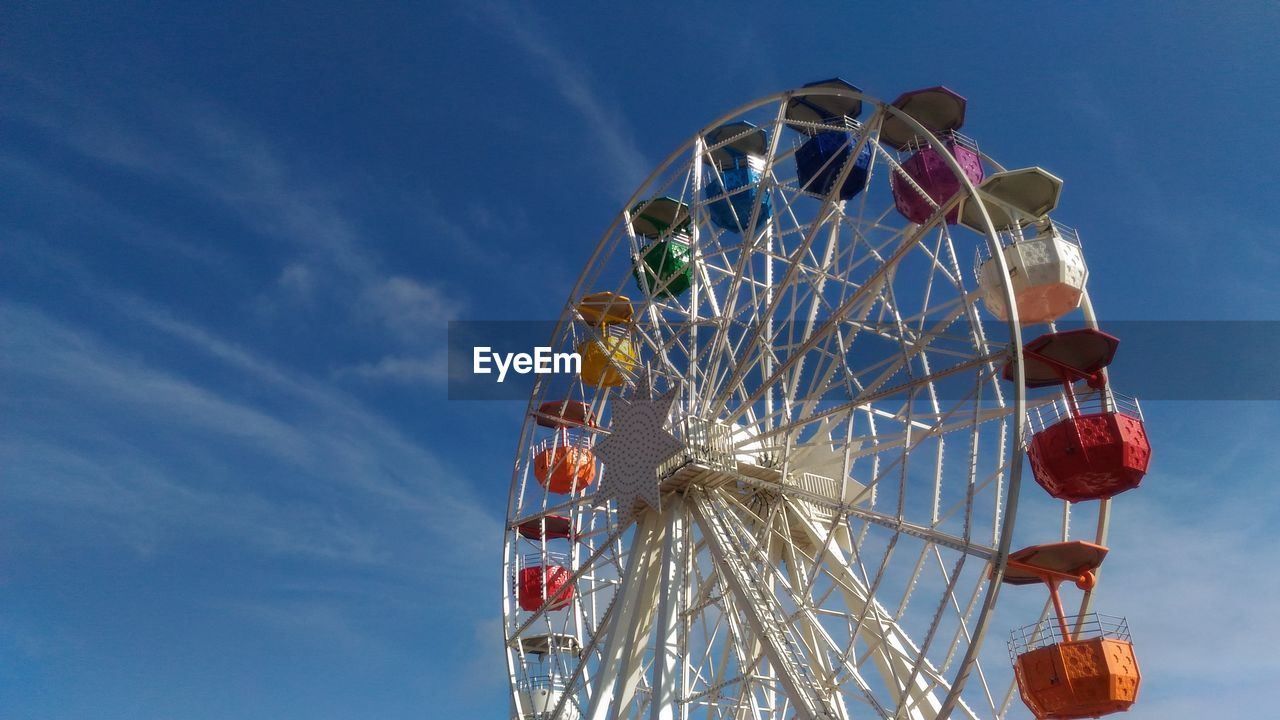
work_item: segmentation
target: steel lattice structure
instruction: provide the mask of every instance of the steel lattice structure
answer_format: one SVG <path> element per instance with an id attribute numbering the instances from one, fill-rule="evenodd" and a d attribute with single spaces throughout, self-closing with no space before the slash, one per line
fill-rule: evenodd
<path id="1" fill-rule="evenodd" d="M 831 83 L 761 98 L 709 124 L 668 157 L 640 187 L 596 248 L 571 293 L 550 345 L 559 350 L 593 350 L 604 371 L 544 378 L 532 395 L 515 462 L 504 554 L 504 631 L 515 715 L 521 718 L 991 718 L 1012 713 L 1012 675 L 1003 646 L 983 651 L 1017 514 L 1029 410 L 1022 374 L 1022 334 L 999 221 L 1013 211 L 980 192 L 950 150 L 957 135 L 930 129 L 898 107 Z M 679 449 L 652 472 L 659 508 L 621 487 L 621 454 L 589 458 L 600 478 L 557 493 L 536 478 L 539 462 L 569 462 L 555 447 L 606 448 L 620 409 L 658 405 L 662 416 Z M 958 190 L 939 204 L 903 167 L 922 147 L 935 149 Z M 804 145 L 821 133 L 844 134 L 845 147 L 819 180 L 798 170 Z M 972 262 L 976 252 L 996 263 L 999 297 L 1011 311 L 1006 322 L 985 318 Z M 583 312 L 583 297 L 602 291 L 629 297 L 624 321 L 605 323 Z M 1081 525 L 1093 541 L 1104 543 L 1110 503 L 1103 501 Z M 894 203 L 903 192 L 915 192 L 928 217 L 911 223 Z M 546 417 L 547 403 L 578 402 L 585 411 L 573 423 Z M 863 109 L 861 120 L 797 111 L 842 104 Z M 619 431 L 613 445 L 636 453 L 646 442 Z M 1069 504 L 1049 535 L 1069 536 Z M 913 134 L 909 146 L 886 140 L 886 129 Z M 671 267 L 642 264 L 675 247 Z M 1005 170 L 992 157 L 979 155 L 989 174 Z M 1081 305 L 1086 324 L 1094 321 L 1086 294 Z M 1080 614 L 1090 612 L 1092 593 L 1084 593 Z M 1012 356 L 1013 383 L 1000 376 Z M 660 204 L 669 226 L 651 219 Z M 967 227 L 947 223 L 962 212 Z M 846 199 L 850 183 L 865 183 Z"/>

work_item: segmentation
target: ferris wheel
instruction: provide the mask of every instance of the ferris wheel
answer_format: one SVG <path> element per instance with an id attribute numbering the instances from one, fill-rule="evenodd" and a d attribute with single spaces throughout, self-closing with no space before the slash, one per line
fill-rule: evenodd
<path id="1" fill-rule="evenodd" d="M 633 196 L 585 265 L 550 342 L 554 350 L 578 352 L 580 373 L 542 376 L 533 392 L 515 460 L 504 546 L 504 632 L 514 716 L 523 720 L 629 718 L 983 718 L 1019 716 L 1018 695 L 1037 717 L 1091 717 L 1128 707 L 1137 696 L 1139 674 L 1125 621 L 1093 613 L 1113 496 L 1139 485 L 1151 454 L 1138 406 L 1112 391 L 1105 370 L 1119 342 L 1098 328 L 1086 290 L 1087 272 L 1077 233 L 1051 217 L 1062 181 L 1038 167 L 1007 170 L 961 133 L 966 100 L 944 87 L 912 91 L 887 104 L 836 78 L 764 98 L 711 122 L 667 158 Z M 1050 590 L 1039 618 L 1003 642 L 987 642 L 1002 586 L 1032 583 Z M 1015 550 L 1015 519 L 1028 502 L 1057 508 L 1017 534 L 1039 543 Z M 1020 483 L 1027 456 L 1038 489 Z"/>

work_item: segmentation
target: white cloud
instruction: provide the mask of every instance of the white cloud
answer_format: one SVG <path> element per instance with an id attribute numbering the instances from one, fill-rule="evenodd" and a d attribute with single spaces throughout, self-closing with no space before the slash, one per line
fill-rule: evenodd
<path id="1" fill-rule="evenodd" d="M 7 551 L 34 550 L 30 566 L 42 571 L 91 552 L 110 558 L 103 572 L 127 570 L 166 581 L 164 564 L 220 564 L 231 578 L 254 567 L 260 576 L 211 588 L 175 578 L 184 601 L 208 606 L 195 628 L 213 630 L 223 614 L 323 644 L 334 639 L 364 659 L 370 649 L 409 645 L 417 632 L 450 637 L 448 623 L 498 612 L 496 578 L 503 507 L 480 497 L 472 466 L 455 466 L 334 385 L 270 361 L 249 347 L 186 318 L 178 310 L 108 288 L 76 245 L 11 229 L 38 257 L 23 257 L 24 269 L 67 283 L 45 310 L 0 300 L 0 414 L 0 506 L 5 507 Z M 166 228 L 91 182 L 80 185 L 67 168 L 87 159 L 110 165 L 109 172 L 169 189 L 242 224 L 279 264 L 262 275 L 268 301 L 288 300 L 293 310 L 349 308 L 327 326 L 346 332 L 354 322 L 368 352 L 366 379 L 438 383 L 442 370 L 424 346 L 444 342 L 443 326 L 466 302 L 405 269 L 389 270 L 377 249 L 386 238 L 374 238 L 341 205 L 342 192 L 291 162 L 274 146 L 207 103 L 154 100 L 173 90 L 151 88 L 123 113 L 46 87 L 43 98 L 0 108 L 0 115 L 31 127 L 73 162 L 56 164 L 17 148 L 0 158 L 0 174 L 58 212 L 105 226 L 112 235 L 159 258 L 199 262 L 199 272 L 236 273 L 245 259 L 222 245 Z M 85 619 L 106 606 L 76 587 L 79 617 L 60 627 L 56 619 L 0 616 L 0 628 L 23 660 L 52 668 L 94 656 Z M 394 641 L 360 620 L 391 606 L 411 620 Z M 504 681 L 497 635 L 481 650 L 461 646 L 450 657 L 467 667 L 471 652 L 482 652 L 493 678 Z M 444 698 L 458 672 L 450 663 L 432 670 L 427 694 Z M 121 578 L 122 601 L 146 606 L 158 593 Z M 76 304 L 93 306 L 67 313 L 94 321 L 70 322 L 47 313 Z M 146 651 L 145 626 L 136 645 L 124 643 L 124 657 Z M 331 588 L 299 587 L 320 577 Z"/>
<path id="2" fill-rule="evenodd" d="M 339 369 L 336 374 L 340 376 L 351 376 L 367 380 L 384 380 L 402 384 L 414 384 L 421 383 L 438 384 L 447 381 L 447 358 L 442 354 L 426 359 L 386 356 L 375 363 L 366 363 Z"/>
<path id="3" fill-rule="evenodd" d="M 488 579 L 479 569 L 495 551 L 487 543 L 500 535 L 497 513 L 473 496 L 462 471 L 407 439 L 389 424 L 337 390 L 278 369 L 260 358 L 150 307 L 124 304 L 135 317 L 237 370 L 254 389 L 240 397 L 146 363 L 86 331 L 65 325 L 30 307 L 0 303 L 0 369 L 16 386 L 2 401 L 7 414 L 27 419 L 9 426 L 0 441 L 8 501 L 49 510 L 54 521 L 87 523 L 144 553 L 194 534 L 251 544 L 267 554 L 302 555 L 337 562 L 379 566 L 388 571 L 417 572 L 398 563 L 421 550 L 396 544 L 406 538 L 452 548 L 442 567 L 468 585 Z M 461 538 L 448 530 L 461 522 L 473 531 Z M 243 478 L 246 467 L 263 476 Z"/>
<path id="4" fill-rule="evenodd" d="M 534 60 L 542 76 L 546 77 L 560 95 L 580 116 L 587 131 L 599 147 L 602 173 L 612 182 L 619 182 L 627 195 L 648 175 L 652 165 L 637 148 L 621 112 L 608 106 L 592 87 L 589 77 L 582 69 L 584 64 L 565 55 L 539 17 L 532 11 L 510 3 L 490 2 L 480 5 L 487 19 Z"/>
<path id="5" fill-rule="evenodd" d="M 470 693 L 504 693 L 507 689 L 507 679 L 504 672 L 498 671 L 505 668 L 503 645 L 504 632 L 502 618 L 496 616 L 476 623 L 472 629 L 471 645 L 476 651 L 459 670 L 459 675 L 462 691 Z"/>
<path id="6" fill-rule="evenodd" d="M 426 285 L 404 276 L 391 276 L 369 285 L 364 290 L 361 306 L 363 312 L 389 328 L 405 343 L 415 345 L 428 344 L 437 348 L 443 344 L 443 330 L 449 321 L 457 318 L 462 305 L 436 286 Z"/>
<path id="7" fill-rule="evenodd" d="M 1201 497 L 1197 506 L 1176 508 L 1132 501 L 1117 509 L 1111 544 L 1122 549 L 1107 561 L 1107 601 L 1117 613 L 1128 612 L 1149 675 L 1170 680 L 1228 684 L 1280 673 L 1280 661 L 1275 652 L 1275 640 L 1280 637 L 1280 619 L 1265 598 L 1280 597 L 1280 566 L 1274 554 L 1275 523 L 1261 507 L 1275 507 L 1280 494 L 1253 487 L 1247 496 Z"/>
<path id="8" fill-rule="evenodd" d="M 276 280 L 276 284 L 286 297 L 295 302 L 302 303 L 309 302 L 315 294 L 317 281 L 316 271 L 305 263 L 299 262 L 294 262 L 285 266 Z"/>
<path id="9" fill-rule="evenodd" d="M 131 108 L 128 122 L 115 115 L 111 108 L 64 96 L 44 86 L 45 106 L 12 110 L 26 123 L 44 131 L 51 139 L 83 155 L 142 177 L 189 190 L 203 201 L 213 203 L 258 234 L 280 241 L 294 256 L 283 264 L 263 303 L 270 308 L 275 302 L 272 293 L 300 306 L 323 294 L 352 309 L 352 320 L 379 328 L 385 340 L 419 352 L 422 345 L 443 346 L 445 337 L 437 330 L 467 306 L 464 299 L 429 281 L 384 269 L 376 247 L 394 242 L 396 238 L 369 238 L 340 205 L 341 190 L 288 163 L 267 140 L 234 122 L 218 107 L 207 102 L 176 99 L 176 92 L 162 106 L 150 99 Z M 39 176 L 42 183 L 95 202 L 95 212 L 119 226 L 136 231 L 138 223 L 94 194 L 40 168 L 13 158 L 0 158 L 0 167 Z M 463 234 L 462 226 L 442 217 L 435 221 Z M 133 235 L 156 235 L 153 231 Z"/>
<path id="10" fill-rule="evenodd" d="M 1252 717 L 1268 702 L 1280 661 L 1274 650 L 1280 627 L 1272 599 L 1280 596 L 1280 555 L 1274 550 L 1280 533 L 1280 489 L 1273 480 L 1280 453 L 1267 439 L 1280 422 L 1276 403 L 1206 403 L 1153 403 L 1146 413 L 1154 447 L 1152 471 L 1139 489 L 1116 498 L 1109 543 L 1112 550 L 1100 577 L 1098 612 L 1127 616 L 1144 676 L 1142 696 L 1128 716 L 1136 719 L 1203 716 Z"/>

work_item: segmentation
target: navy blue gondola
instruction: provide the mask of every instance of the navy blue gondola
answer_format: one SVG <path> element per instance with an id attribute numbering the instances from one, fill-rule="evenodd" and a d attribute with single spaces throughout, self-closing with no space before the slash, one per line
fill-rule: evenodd
<path id="1" fill-rule="evenodd" d="M 852 149 L 858 143 L 858 137 L 851 132 L 829 131 L 819 133 L 808 140 L 796 151 L 797 175 L 802 191 L 824 197 L 829 194 L 852 153 Z M 871 149 L 869 143 L 863 145 L 839 192 L 840 200 L 848 200 L 864 190 L 868 183 Z"/>
<path id="2" fill-rule="evenodd" d="M 789 101 L 786 113 L 788 125 L 809 138 L 796 150 L 797 175 L 802 191 L 819 196 L 830 194 L 838 177 L 848 162 L 859 139 L 857 118 L 862 109 L 862 100 L 846 95 L 798 94 Z M 838 194 L 841 200 L 848 200 L 862 191 L 867 185 L 872 152 L 868 143 L 859 152 Z M 821 88 L 861 93 L 860 89 L 839 78 L 805 84 L 804 88 Z"/>
<path id="3" fill-rule="evenodd" d="M 734 122 L 715 128 L 704 137 L 708 145 L 714 147 L 710 154 L 715 170 L 704 188 L 704 198 L 709 201 L 708 210 L 713 223 L 724 230 L 741 234 L 749 227 L 758 197 L 759 203 L 757 225 L 769 220 L 772 214 L 771 197 L 767 191 L 762 193 L 759 186 L 762 175 L 767 137 L 765 131 L 747 122 Z"/>

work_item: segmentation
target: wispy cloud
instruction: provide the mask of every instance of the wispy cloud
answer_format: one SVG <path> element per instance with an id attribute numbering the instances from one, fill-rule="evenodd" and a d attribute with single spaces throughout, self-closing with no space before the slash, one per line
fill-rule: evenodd
<path id="1" fill-rule="evenodd" d="M 1117 519 L 1111 545 L 1122 550 L 1109 559 L 1101 612 L 1127 614 L 1144 676 L 1144 700 L 1136 709 L 1135 718 L 1201 717 L 1210 697 L 1217 714 L 1227 717 L 1249 717 L 1255 712 L 1260 690 L 1271 685 L 1280 665 L 1275 653 L 1275 639 L 1280 636 L 1280 622 L 1269 603 L 1258 599 L 1276 597 L 1280 590 L 1280 575 L 1268 549 L 1274 542 L 1276 527 L 1261 529 L 1255 520 L 1257 501 L 1235 500 L 1206 502 L 1198 516 L 1187 517 L 1187 508 L 1175 512 L 1145 504 L 1127 508 Z"/>
<path id="2" fill-rule="evenodd" d="M 132 328 L 127 339 L 66 320 L 29 305 L 0 300 L 0 376 L 6 380 L 0 410 L 8 420 L 0 430 L 0 516 L 4 517 L 6 553 L 49 554 L 51 562 L 92 552 L 111 556 L 111 568 L 152 568 L 201 561 L 209 548 L 220 555 L 221 570 L 241 580 L 209 589 L 182 586 L 183 600 L 209 614 L 209 628 L 223 622 L 260 628 L 300 642 L 393 662 L 406 645 L 373 617 L 411 618 L 402 634 L 443 633 L 449 617 L 475 618 L 478 598 L 491 598 L 502 510 L 477 494 L 471 472 L 406 436 L 399 428 L 333 384 L 287 368 L 149 301 L 99 287 L 92 290 L 110 321 Z M 88 652 L 48 623 L 0 614 L 0 627 L 23 662 L 66 662 L 68 655 Z M 501 663 L 492 665 L 498 637 L 491 636 L 492 647 L 462 648 L 458 668 L 438 668 L 427 694 L 444 692 L 451 681 L 473 682 L 489 664 L 489 689 L 502 680 Z"/>
<path id="3" fill-rule="evenodd" d="M 569 56 L 561 50 L 563 46 L 530 6 L 496 1 L 479 4 L 486 19 L 532 59 L 540 73 L 570 107 L 577 112 L 590 136 L 599 147 L 602 173 L 612 182 L 620 183 L 622 192 L 629 193 L 647 176 L 652 165 L 637 147 L 621 112 L 611 106 L 592 85 L 589 75 L 583 71 L 584 63 Z"/>
<path id="4" fill-rule="evenodd" d="M 427 359 L 386 356 L 376 362 L 359 364 L 342 368 L 336 371 L 336 375 L 354 377 L 362 379 L 385 380 L 403 384 L 414 384 L 425 381 L 433 384 L 445 382 L 448 376 L 447 356 L 442 353 Z"/>
<path id="5" fill-rule="evenodd" d="M 337 576 L 356 572 L 364 585 L 382 577 L 389 590 L 378 603 L 397 593 L 425 603 L 424 586 L 449 582 L 457 598 L 486 592 L 501 526 L 500 511 L 476 496 L 466 468 L 455 467 L 332 383 L 334 377 L 413 384 L 443 382 L 443 363 L 436 358 L 446 323 L 466 306 L 466 301 L 429 279 L 387 269 L 372 238 L 344 211 L 337 186 L 291 166 L 271 144 L 206 102 L 142 99 L 127 115 L 43 85 L 34 100 L 5 107 L 4 115 L 42 134 L 66 156 L 103 164 L 113 173 L 176 189 L 277 247 L 285 257 L 269 290 L 295 310 L 327 302 L 317 313 L 344 312 L 331 335 L 353 327 L 369 359 L 318 378 L 275 362 L 243 342 L 191 319 L 178 308 L 144 297 L 146 286 L 124 293 L 84 263 L 74 248 L 33 235 L 22 240 L 34 253 L 21 261 L 65 280 L 74 302 L 94 307 L 111 325 L 129 328 L 123 339 L 36 306 L 0 301 L 0 372 L 15 389 L 0 398 L 6 416 L 23 419 L 0 432 L 5 504 L 64 540 L 129 548 L 140 557 L 163 556 L 194 540 L 230 548 L 243 561 L 321 566 Z M 61 165 L 35 159 L 18 149 L 0 154 L 0 172 L 43 190 L 50 207 L 78 209 L 77 216 L 127 238 L 154 239 L 150 249 L 160 255 L 202 246 L 167 234 L 96 188 L 79 184 Z M 226 602 L 259 609 L 250 615 L 261 620 L 292 611 L 241 588 Z M 212 251 L 199 258 L 204 270 L 230 272 L 243 259 Z M 341 598 L 315 611 L 318 622 L 354 602 Z"/>
<path id="6" fill-rule="evenodd" d="M 377 356 L 395 353 L 428 362 L 422 348 L 444 344 L 443 325 L 468 306 L 458 289 L 445 287 L 432 280 L 386 269 L 377 248 L 392 239 L 371 237 L 341 206 L 342 180 L 325 181 L 287 162 L 269 141 L 233 120 L 218 106 L 174 92 L 163 102 L 141 97 L 126 118 L 112 109 L 60 93 L 57 89 L 41 83 L 39 96 L 45 101 L 6 109 L 6 114 L 45 133 L 50 140 L 77 154 L 138 178 L 185 190 L 192 196 L 237 219 L 255 235 L 275 241 L 289 256 L 279 269 L 276 281 L 259 300 L 266 310 L 296 311 L 322 296 L 349 310 L 353 326 L 381 329 L 387 346 L 373 349 Z M 21 175 L 92 206 L 96 216 L 116 226 L 125 237 L 162 237 L 165 250 L 192 245 L 181 238 L 169 238 L 88 190 L 20 157 L 0 157 L 0 167 Z M 451 219 L 437 218 L 436 222 L 463 231 Z"/>
<path id="7" fill-rule="evenodd" d="M 1179 158 L 1187 144 L 1178 133 L 1153 132 L 1139 122 L 1117 94 L 1108 97 L 1107 89 L 1082 71 L 1066 74 L 1067 91 L 1060 96 L 1098 151 L 1091 156 L 1097 169 L 1111 173 L 1111 196 L 1124 199 L 1124 223 L 1136 226 L 1159 238 L 1160 247 L 1177 247 L 1177 256 L 1186 267 L 1197 267 L 1201 275 L 1221 274 L 1233 280 L 1197 306 L 1199 311 L 1231 317 L 1249 316 L 1274 317 L 1264 309 L 1276 307 L 1280 294 L 1270 279 L 1280 267 L 1280 260 L 1274 251 L 1270 218 L 1258 207 L 1253 207 L 1226 183 L 1210 183 L 1196 199 L 1204 213 L 1183 213 L 1184 198 L 1161 175 L 1169 158 Z M 1179 161 L 1190 176 L 1201 176 L 1197 163 L 1210 162 L 1193 154 L 1191 159 Z M 1229 237 L 1232 253 L 1222 253 L 1218 244 L 1204 242 L 1204 237 Z M 1182 279 L 1177 273 L 1155 272 L 1154 280 L 1167 276 L 1175 283 Z M 1239 267 L 1257 268 L 1258 272 L 1240 273 Z M 1212 147 L 1212 141 L 1195 146 Z M 1103 227 L 1092 232 L 1106 232 Z"/>
<path id="8" fill-rule="evenodd" d="M 135 302 L 121 304 L 138 320 L 237 370 L 259 390 L 249 395 L 268 398 L 259 404 L 139 361 L 90 332 L 63 324 L 35 309 L 9 303 L 0 305 L 0 320 L 6 328 L 0 361 L 5 376 L 20 386 L 4 400 L 12 415 L 32 418 L 6 432 L 2 449 L 11 491 L 36 504 L 73 509 L 105 521 L 120 520 L 120 529 L 140 548 L 159 540 L 142 541 L 137 533 L 198 532 L 255 543 L 272 553 L 311 554 L 348 562 L 382 564 L 395 561 L 394 535 L 384 543 L 376 540 L 378 526 L 392 519 L 408 533 L 438 536 L 463 558 L 487 557 L 491 551 L 486 541 L 498 535 L 499 520 L 461 483 L 444 484 L 431 480 L 446 475 L 464 478 L 466 473 L 405 438 L 399 431 L 336 389 L 284 372 L 263 359 L 154 308 Z M 295 482 L 349 499 L 375 515 L 358 522 L 315 505 L 283 500 L 274 494 Z M 260 469 L 257 480 L 207 486 L 200 477 L 236 477 L 239 462 Z M 475 529 L 478 540 L 460 539 L 443 529 L 461 521 Z M 137 448 L 136 437 L 149 433 L 165 450 Z M 200 463 L 183 467 L 183 453 L 200 453 Z M 463 559 L 455 569 L 466 578 L 474 572 Z M 207 454 L 223 447 L 229 460 Z"/>
<path id="9" fill-rule="evenodd" d="M 438 346 L 439 334 L 449 321 L 457 318 L 463 304 L 436 287 L 402 276 L 389 276 L 366 286 L 362 294 L 361 311 L 389 328 L 406 343 L 415 345 L 422 344 L 425 337 L 429 337 Z"/>
<path id="10" fill-rule="evenodd" d="M 1201 717 L 1211 702 L 1217 716 L 1251 717 L 1280 666 L 1274 642 L 1280 635 L 1280 621 L 1265 598 L 1280 596 L 1280 557 L 1273 551 L 1280 528 L 1280 491 L 1272 480 L 1280 454 L 1265 438 L 1280 416 L 1274 403 L 1256 403 L 1159 403 L 1148 409 L 1148 421 L 1153 429 L 1154 465 L 1142 488 L 1116 499 L 1109 544 L 1112 548 L 1101 578 L 1098 612 L 1127 615 L 1144 675 L 1144 697 L 1131 713 L 1136 718 Z M 1186 442 L 1188 437 L 1201 437 L 1203 442 Z"/>
<path id="11" fill-rule="evenodd" d="M 306 304 L 312 300 L 316 292 L 317 279 L 315 270 L 303 262 L 294 262 L 284 266 L 276 280 L 276 286 L 284 296 L 295 303 Z"/>

